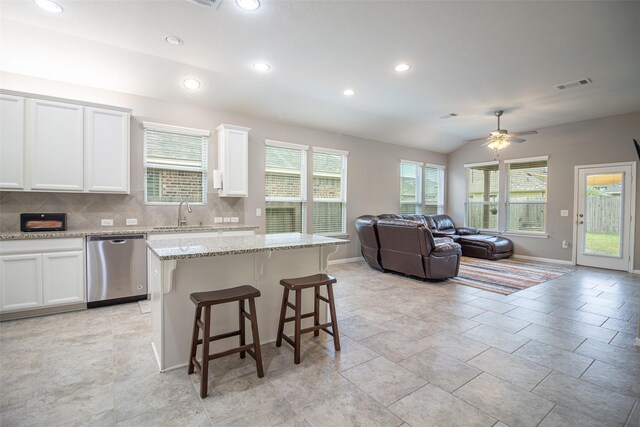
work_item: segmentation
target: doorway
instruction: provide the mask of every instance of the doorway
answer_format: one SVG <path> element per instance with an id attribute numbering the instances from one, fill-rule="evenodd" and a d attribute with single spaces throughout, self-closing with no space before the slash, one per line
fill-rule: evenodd
<path id="1" fill-rule="evenodd" d="M 574 242 L 576 242 L 574 257 L 575 263 L 579 265 L 626 271 L 633 271 L 633 252 L 634 226 L 633 217 L 635 209 L 635 185 L 634 181 L 635 163 L 626 162 L 616 164 L 576 166 L 575 210 L 576 218 L 574 225 Z"/>

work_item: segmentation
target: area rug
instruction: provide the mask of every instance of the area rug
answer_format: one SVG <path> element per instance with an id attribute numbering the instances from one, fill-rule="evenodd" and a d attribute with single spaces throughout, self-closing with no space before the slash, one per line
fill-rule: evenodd
<path id="1" fill-rule="evenodd" d="M 460 267 L 459 275 L 451 280 L 460 284 L 497 293 L 507 295 L 539 284 L 571 272 L 573 269 L 569 267 L 512 259 L 494 261 L 467 257 L 462 257 Z"/>

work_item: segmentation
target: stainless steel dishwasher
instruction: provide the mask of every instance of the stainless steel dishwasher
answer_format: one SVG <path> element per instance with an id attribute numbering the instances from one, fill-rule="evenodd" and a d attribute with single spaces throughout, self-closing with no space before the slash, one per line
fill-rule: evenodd
<path id="1" fill-rule="evenodd" d="M 134 301 L 147 298 L 146 236 L 142 234 L 135 235 L 101 236 L 87 236 L 87 299 L 89 308 Z"/>

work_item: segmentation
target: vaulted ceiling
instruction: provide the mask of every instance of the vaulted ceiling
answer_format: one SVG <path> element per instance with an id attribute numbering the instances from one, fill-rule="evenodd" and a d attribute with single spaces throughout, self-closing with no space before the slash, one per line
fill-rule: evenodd
<path id="1" fill-rule="evenodd" d="M 494 109 L 505 109 L 502 126 L 514 132 L 640 110 L 640 2 L 470 1 L 261 1 L 261 8 L 250 13 L 239 8 L 234 0 L 219 0 L 210 8 L 184 0 L 145 1 L 125 0 L 85 1 L 56 0 L 65 11 L 55 15 L 42 11 L 31 0 L 0 2 L 0 70 L 195 105 L 446 153 L 464 144 L 464 140 L 481 137 L 495 128 Z M 554 85 L 589 77 L 594 83 L 561 91 Z M 203 83 L 199 91 L 186 91 L 181 83 L 189 76 Z M 256 73 L 251 66 L 258 60 L 272 65 L 268 73 Z M 175 47 L 163 41 L 166 35 L 179 36 L 185 44 Z M 412 66 L 405 74 L 393 70 L 399 62 Z M 456 118 L 439 119 L 447 113 L 458 113 Z M 342 95 L 346 88 L 354 89 L 354 96 Z M 528 137 L 530 144 L 539 136 Z"/>

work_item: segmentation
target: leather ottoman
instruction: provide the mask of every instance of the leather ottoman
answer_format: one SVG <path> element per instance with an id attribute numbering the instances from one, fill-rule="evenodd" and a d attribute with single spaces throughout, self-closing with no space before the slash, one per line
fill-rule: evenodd
<path id="1" fill-rule="evenodd" d="M 506 238 L 498 236 L 486 235 L 462 235 L 458 241 L 462 248 L 462 252 L 463 256 L 467 256 L 495 260 L 511 257 L 513 254 L 513 242 Z"/>

